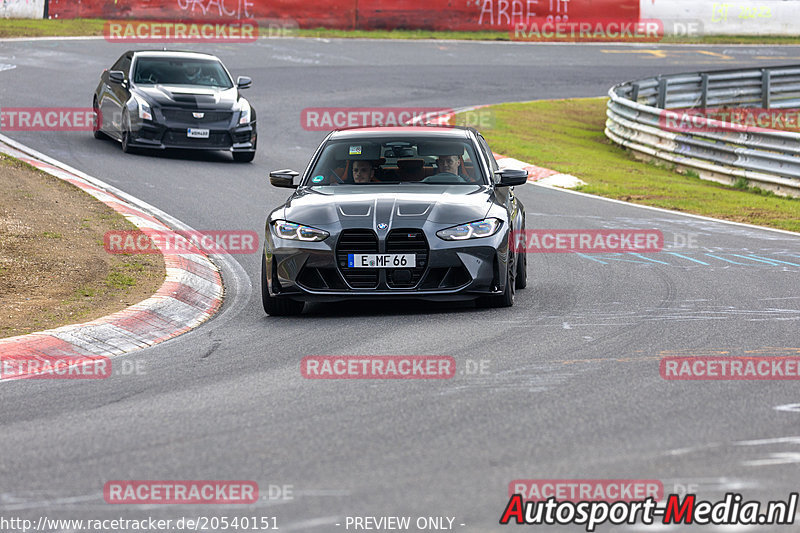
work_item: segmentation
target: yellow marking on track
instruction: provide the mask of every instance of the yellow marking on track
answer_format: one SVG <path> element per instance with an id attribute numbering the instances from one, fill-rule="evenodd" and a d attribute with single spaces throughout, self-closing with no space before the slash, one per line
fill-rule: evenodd
<path id="1" fill-rule="evenodd" d="M 602 52 L 612 54 L 644 54 L 661 59 L 673 58 L 689 54 L 697 54 L 709 56 L 724 60 L 734 60 L 735 57 L 707 50 L 662 50 L 652 49 L 630 50 L 613 50 L 603 49 Z"/>
<path id="2" fill-rule="evenodd" d="M 697 349 L 680 349 L 678 350 L 664 350 L 657 352 L 659 355 L 651 356 L 615 357 L 562 360 L 548 361 L 549 363 L 569 365 L 573 364 L 592 363 L 615 362 L 630 363 L 654 361 L 659 361 L 666 357 L 699 357 L 697 358 L 720 356 L 733 356 L 733 350 Z M 767 355 L 780 358 L 791 357 L 800 355 L 800 348 L 790 347 L 766 347 L 752 350 L 735 350 L 745 354 L 759 354 L 762 356 Z M 644 353 L 644 350 L 637 350 L 636 353 Z M 738 357 L 749 357 L 747 355 Z M 751 355 L 753 358 L 757 355 Z"/>
<path id="3" fill-rule="evenodd" d="M 660 360 L 661 357 L 650 356 L 648 357 L 639 357 L 617 358 L 612 357 L 608 358 L 578 359 L 571 360 L 553 361 L 551 363 L 560 363 L 566 365 L 586 363 L 618 362 L 642 362 L 656 360 Z"/>
<path id="4" fill-rule="evenodd" d="M 660 58 L 668 58 L 668 50 L 602 50 L 603 53 L 629 54 L 649 54 L 655 57 Z"/>
<path id="5" fill-rule="evenodd" d="M 696 50 L 696 53 L 707 55 L 725 60 L 732 60 L 735 58 L 734 57 L 720 53 L 703 50 Z"/>

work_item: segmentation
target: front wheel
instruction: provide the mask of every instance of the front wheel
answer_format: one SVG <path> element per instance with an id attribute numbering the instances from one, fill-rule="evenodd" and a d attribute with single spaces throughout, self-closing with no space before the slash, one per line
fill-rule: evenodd
<path id="1" fill-rule="evenodd" d="M 248 162 L 252 162 L 255 158 L 257 146 L 257 139 L 253 144 L 253 150 L 246 152 L 232 152 L 233 159 L 235 162 L 239 162 L 243 163 Z"/>
<path id="2" fill-rule="evenodd" d="M 131 129 L 130 118 L 126 110 L 123 115 L 122 122 L 121 141 L 122 151 L 125 153 L 134 153 L 134 148 L 130 146 L 130 131 Z"/>
<path id="3" fill-rule="evenodd" d="M 523 251 L 518 253 L 520 254 L 517 260 L 517 271 L 515 281 L 515 288 L 518 290 L 525 289 L 527 285 L 527 254 Z"/>
<path id="4" fill-rule="evenodd" d="M 246 162 L 250 162 L 254 160 L 255 156 L 255 151 L 250 152 L 234 152 L 232 153 L 234 161 L 243 163 Z"/>
<path id="5" fill-rule="evenodd" d="M 476 306 L 484 308 L 499 308 L 512 307 L 514 304 L 516 284 L 516 274 L 517 268 L 514 262 L 514 256 L 509 254 L 507 278 L 504 291 L 502 295 L 491 295 L 479 297 L 476 301 Z"/>
<path id="6" fill-rule="evenodd" d="M 273 296 L 269 293 L 269 288 L 267 280 L 266 261 L 264 254 L 262 253 L 261 291 L 262 295 L 262 302 L 264 310 L 269 316 L 289 316 L 301 314 L 304 307 L 304 303 L 285 298 L 281 298 Z"/>
<path id="7" fill-rule="evenodd" d="M 95 116 L 95 124 L 93 130 L 93 135 L 95 139 L 106 139 L 107 137 L 101 130 L 102 125 L 101 120 L 102 115 L 101 114 L 96 100 L 93 100 L 93 109 Z"/>

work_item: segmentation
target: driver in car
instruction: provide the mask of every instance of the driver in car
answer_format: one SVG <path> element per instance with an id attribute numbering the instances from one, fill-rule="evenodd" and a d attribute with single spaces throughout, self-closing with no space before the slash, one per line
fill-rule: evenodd
<path id="1" fill-rule="evenodd" d="M 448 173 L 458 175 L 459 173 L 458 171 L 461 159 L 461 156 L 456 156 L 451 155 L 447 156 L 439 156 L 437 159 L 437 165 L 439 173 Z"/>
<path id="2" fill-rule="evenodd" d="M 196 63 L 191 63 L 187 65 L 184 71 L 186 76 L 187 81 L 191 84 L 199 85 L 204 79 L 202 67 Z"/>
<path id="3" fill-rule="evenodd" d="M 368 183 L 373 180 L 375 168 L 374 162 L 367 160 L 357 160 L 353 162 L 352 172 L 353 174 L 353 179 L 355 183 Z"/>
<path id="4" fill-rule="evenodd" d="M 459 172 L 461 166 L 463 161 L 462 156 L 458 155 L 442 155 L 437 157 L 437 173 L 429 178 L 439 178 L 445 175 L 457 176 L 462 181 L 470 181 L 470 179 Z"/>

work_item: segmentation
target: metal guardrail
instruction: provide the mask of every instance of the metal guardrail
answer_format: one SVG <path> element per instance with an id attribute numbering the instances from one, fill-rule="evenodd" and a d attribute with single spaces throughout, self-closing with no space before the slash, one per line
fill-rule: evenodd
<path id="1" fill-rule="evenodd" d="M 649 160 L 658 159 L 674 164 L 679 171 L 693 170 L 703 179 L 732 185 L 744 177 L 748 185 L 770 190 L 780 195 L 800 197 L 800 133 L 738 125 L 692 115 L 692 110 L 730 108 L 791 109 L 800 108 L 800 66 L 721 71 L 662 76 L 620 84 L 610 89 L 605 134 L 612 141 L 633 151 L 638 158 Z"/>

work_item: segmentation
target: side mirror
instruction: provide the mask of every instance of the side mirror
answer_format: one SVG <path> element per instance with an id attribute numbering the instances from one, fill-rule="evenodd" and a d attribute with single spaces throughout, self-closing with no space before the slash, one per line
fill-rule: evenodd
<path id="1" fill-rule="evenodd" d="M 252 85 L 252 81 L 250 77 L 244 76 L 239 76 L 237 79 L 237 88 L 241 90 L 241 89 L 245 89 L 250 87 Z"/>
<path id="2" fill-rule="evenodd" d="M 500 180 L 496 185 L 503 187 L 523 185 L 523 184 L 527 183 L 528 177 L 528 173 L 526 170 L 514 169 L 503 169 L 495 171 L 495 175 L 499 176 Z"/>
<path id="3" fill-rule="evenodd" d="M 295 177 L 299 176 L 299 173 L 290 169 L 286 169 L 282 170 L 271 171 L 269 175 L 271 184 L 276 187 L 289 188 L 296 188 L 299 186 L 293 183 Z"/>
<path id="4" fill-rule="evenodd" d="M 125 75 L 123 71 L 108 71 L 108 77 L 110 82 L 122 85 L 125 81 Z"/>

